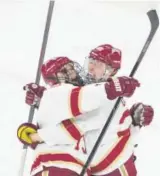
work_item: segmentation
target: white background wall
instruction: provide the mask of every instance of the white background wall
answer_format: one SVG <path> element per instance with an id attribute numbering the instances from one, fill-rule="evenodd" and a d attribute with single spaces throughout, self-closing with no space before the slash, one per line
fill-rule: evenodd
<path id="1" fill-rule="evenodd" d="M 0 1 L 0 79 L 1 83 L 0 88 L 0 120 L 0 137 L 1 141 L 0 150 L 0 175 L 11 176 L 17 176 L 18 171 L 20 164 L 20 159 L 22 146 L 16 138 L 16 132 L 17 128 L 22 122 L 26 122 L 28 118 L 29 108 L 24 102 L 24 94 L 22 87 L 27 83 L 34 81 L 40 52 L 48 5 L 48 1 L 44 0 L 35 1 L 27 0 Z M 58 0 L 55 5 L 45 59 L 55 56 L 62 55 L 66 55 L 82 64 L 90 49 L 98 45 L 105 43 L 109 43 L 121 49 L 123 54 L 122 70 L 119 74 L 128 75 L 139 54 L 148 34 L 150 29 L 149 22 L 146 13 L 152 7 L 156 8 L 159 14 L 160 8 L 160 3 L 138 2 L 108 2 L 104 0 L 71 0 Z M 140 89 L 136 91 L 135 95 L 130 99 L 129 104 L 139 101 L 150 104 L 155 108 L 155 118 L 151 126 L 141 131 L 139 146 L 137 150 L 138 159 L 137 162 L 137 167 L 139 171 L 139 176 L 144 176 L 159 175 L 160 151 L 160 140 L 159 136 L 160 130 L 160 112 L 159 107 L 160 91 L 160 55 L 159 51 L 160 43 L 160 32 L 158 31 L 153 42 L 142 62 L 135 77 L 139 79 L 142 85 Z M 25 171 L 25 176 L 29 176 L 29 170 L 32 152 L 29 149 Z"/>

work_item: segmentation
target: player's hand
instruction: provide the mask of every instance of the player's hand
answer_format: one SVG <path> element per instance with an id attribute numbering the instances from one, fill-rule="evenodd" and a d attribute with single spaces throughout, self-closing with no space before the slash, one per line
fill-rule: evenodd
<path id="1" fill-rule="evenodd" d="M 107 94 L 107 98 L 111 100 L 112 100 L 120 96 L 124 97 L 128 97 L 132 96 L 136 88 L 140 86 L 140 83 L 138 82 L 139 81 L 133 78 L 129 77 L 122 76 L 124 77 L 110 78 L 108 79 L 106 84 L 105 85 L 106 92 Z"/>
<path id="2" fill-rule="evenodd" d="M 154 114 L 154 111 L 152 107 L 148 105 L 144 105 L 143 103 L 137 103 L 133 105 L 130 110 L 131 115 L 133 119 L 133 125 L 138 126 L 146 126 L 150 124 L 152 122 Z"/>
<path id="3" fill-rule="evenodd" d="M 17 130 L 17 136 L 21 143 L 22 143 L 29 146 L 33 149 L 35 149 L 35 147 L 36 147 L 38 143 L 37 141 L 33 141 L 31 137 L 29 136 L 37 133 L 37 128 L 38 130 L 37 126 L 31 123 L 24 123 L 20 125 Z"/>
<path id="4" fill-rule="evenodd" d="M 31 105 L 38 105 L 40 101 L 41 97 L 42 99 L 43 93 L 46 88 L 42 86 L 40 86 L 34 83 L 28 83 L 30 84 L 26 84 L 23 88 L 25 91 L 26 89 L 26 95 L 25 100 L 26 104 Z"/>

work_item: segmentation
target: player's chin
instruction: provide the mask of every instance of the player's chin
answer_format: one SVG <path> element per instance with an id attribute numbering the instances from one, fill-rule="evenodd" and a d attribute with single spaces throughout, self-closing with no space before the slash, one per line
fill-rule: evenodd
<path id="1" fill-rule="evenodd" d="M 95 75 L 94 79 L 97 81 L 101 80 L 103 77 L 103 75 L 101 74 L 97 75 Z"/>

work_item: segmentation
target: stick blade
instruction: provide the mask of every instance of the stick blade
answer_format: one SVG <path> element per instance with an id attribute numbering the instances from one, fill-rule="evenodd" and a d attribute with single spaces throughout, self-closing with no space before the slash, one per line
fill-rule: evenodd
<path id="1" fill-rule="evenodd" d="M 149 18 L 151 24 L 151 28 L 156 31 L 159 26 L 159 18 L 157 13 L 155 9 L 148 11 L 147 14 Z"/>

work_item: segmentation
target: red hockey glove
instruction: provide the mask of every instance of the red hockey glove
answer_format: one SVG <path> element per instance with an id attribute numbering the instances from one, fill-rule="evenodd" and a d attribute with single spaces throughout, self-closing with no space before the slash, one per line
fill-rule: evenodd
<path id="1" fill-rule="evenodd" d="M 137 103 L 133 105 L 130 110 L 131 115 L 133 119 L 133 125 L 143 127 L 141 126 L 146 126 L 148 125 L 152 122 L 154 114 L 154 111 L 152 107 L 148 105 L 144 105 L 143 103 Z"/>
<path id="2" fill-rule="evenodd" d="M 22 88 L 27 91 L 26 94 L 25 100 L 26 104 L 31 105 L 35 105 L 39 104 L 41 97 L 42 99 L 43 93 L 46 88 L 42 86 L 40 86 L 34 83 L 30 83 L 26 85 Z"/>
<path id="3" fill-rule="evenodd" d="M 17 136 L 21 143 L 22 143 L 29 146 L 33 149 L 35 149 L 38 143 L 36 142 L 32 142 L 32 141 L 29 135 L 36 133 L 38 128 L 37 127 L 37 126 L 31 123 L 24 123 L 20 125 L 17 130 Z"/>
<path id="4" fill-rule="evenodd" d="M 140 86 L 140 83 L 136 79 L 129 77 L 118 77 L 113 79 L 111 78 L 108 79 L 106 84 L 105 87 L 107 95 L 107 98 L 111 100 L 112 100 L 120 96 L 128 97 L 132 96 L 136 88 Z"/>

